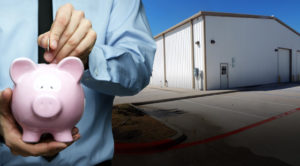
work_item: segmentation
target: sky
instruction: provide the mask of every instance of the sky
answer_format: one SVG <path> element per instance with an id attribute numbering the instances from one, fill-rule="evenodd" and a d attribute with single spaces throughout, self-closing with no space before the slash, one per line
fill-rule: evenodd
<path id="1" fill-rule="evenodd" d="M 148 20 L 152 31 L 153 36 L 154 36 L 162 32 L 186 19 L 199 12 L 200 11 L 208 11 L 223 12 L 245 14 L 249 14 L 271 16 L 273 15 L 285 23 L 298 32 L 300 32 L 300 0 L 143 0 L 143 2 Z"/>

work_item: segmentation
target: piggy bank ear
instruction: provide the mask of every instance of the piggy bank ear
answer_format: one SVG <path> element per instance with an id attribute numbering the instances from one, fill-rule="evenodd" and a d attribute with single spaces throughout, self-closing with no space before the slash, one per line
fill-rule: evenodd
<path id="1" fill-rule="evenodd" d="M 74 79 L 78 82 L 79 82 L 83 73 L 84 69 L 84 67 L 80 59 L 75 57 L 68 57 L 66 58 L 65 58 L 61 61 L 60 61 L 58 65 L 58 69 L 65 71 L 72 75 Z"/>
<path id="2" fill-rule="evenodd" d="M 34 71 L 36 68 L 36 64 L 29 59 L 27 58 L 19 58 L 15 60 L 14 60 L 11 65 L 10 70 L 10 74 L 11 78 L 15 84 L 16 84 L 21 77 L 26 73 L 28 73 Z"/>

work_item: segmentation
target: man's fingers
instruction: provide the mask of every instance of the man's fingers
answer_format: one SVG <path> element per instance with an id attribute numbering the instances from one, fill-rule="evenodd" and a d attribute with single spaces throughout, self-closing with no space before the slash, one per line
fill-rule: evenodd
<path id="1" fill-rule="evenodd" d="M 38 45 L 43 48 L 46 49 L 48 45 L 48 40 L 50 33 L 50 31 L 49 31 L 45 33 L 40 35 L 38 38 Z"/>
<path id="2" fill-rule="evenodd" d="M 96 37 L 96 33 L 92 29 L 92 25 L 89 20 L 85 19 L 84 12 L 75 10 L 71 4 L 66 4 L 57 11 L 55 19 L 50 30 L 50 47 L 51 51 L 44 54 L 44 57 L 47 62 L 55 63 L 56 64 L 60 62 L 64 58 L 70 56 L 75 56 L 80 58 L 86 64 L 88 58 L 87 58 L 93 47 L 95 43 Z M 44 38 L 40 36 L 39 43 L 44 46 Z"/>
<path id="3" fill-rule="evenodd" d="M 20 155 L 25 157 L 28 156 L 52 156 L 58 153 L 72 144 L 75 140 L 74 138 L 74 141 L 67 143 L 57 142 L 53 141 L 49 142 L 45 142 L 34 144 L 27 144 L 20 140 L 15 142 L 15 145 L 11 147 L 10 148 L 12 153 L 14 153 L 14 155 Z M 78 137 L 77 135 L 76 137 Z"/>
<path id="4" fill-rule="evenodd" d="M 42 41 L 42 39 L 43 41 L 45 36 L 46 35 L 42 34 L 40 36 L 39 34 L 38 40 L 38 44 L 39 46 L 44 48 L 42 44 L 43 44 Z"/>
<path id="5" fill-rule="evenodd" d="M 71 37 L 78 27 L 81 21 L 84 17 L 84 12 L 80 11 L 73 11 L 72 14 L 71 19 L 69 23 L 67 28 L 66 29 L 63 33 L 58 43 L 58 47 L 56 51 L 56 53 L 60 51 L 60 50 Z"/>
<path id="6" fill-rule="evenodd" d="M 51 141 L 53 142 L 43 143 L 35 144 L 35 146 L 34 151 L 38 153 L 38 155 L 41 155 L 46 154 L 50 152 L 56 151 L 58 152 L 66 148 L 68 144 L 59 142 Z"/>
<path id="7" fill-rule="evenodd" d="M 66 143 L 67 145 L 68 146 L 69 146 L 81 138 L 80 137 L 79 131 L 77 127 L 74 127 L 72 130 L 72 135 L 73 141 L 71 142 Z"/>
<path id="8" fill-rule="evenodd" d="M 14 151 L 18 151 L 19 154 L 23 156 L 39 156 L 48 154 L 49 152 L 58 151 L 58 152 L 66 148 L 68 144 L 64 143 L 58 142 L 51 141 L 53 142 L 45 142 L 34 144 L 30 144 L 26 143 L 21 140 L 15 142 L 15 146 L 14 146 L 16 150 Z"/>
<path id="9" fill-rule="evenodd" d="M 79 131 L 80 130 L 76 127 L 75 126 L 72 130 L 72 136 L 77 134 Z"/>
<path id="10" fill-rule="evenodd" d="M 95 31 L 91 29 L 90 29 L 87 35 L 86 36 L 76 48 L 71 52 L 70 56 L 75 56 L 77 57 L 84 54 L 86 50 L 90 52 L 94 45 L 97 38 L 97 35 Z"/>
<path id="11" fill-rule="evenodd" d="M 9 88 L 5 89 L 5 90 L 1 92 L 0 100 L 0 104 L 9 104 L 10 100 L 11 102 L 12 94 L 12 90 Z"/>
<path id="12" fill-rule="evenodd" d="M 73 143 L 80 139 L 80 134 L 78 133 L 72 136 L 73 140 L 72 142 L 68 142 L 66 143 L 68 147 L 69 146 L 73 144 Z"/>
<path id="13" fill-rule="evenodd" d="M 75 49 L 81 41 L 86 35 L 89 30 L 90 29 L 92 25 L 90 21 L 86 19 L 83 19 L 77 29 L 70 38 L 59 52 L 55 58 L 57 62 L 58 62 L 71 53 L 73 49 Z"/>
<path id="14" fill-rule="evenodd" d="M 84 18 L 84 12 L 80 11 L 73 11 L 72 14 L 70 21 L 67 27 L 61 36 L 58 42 L 58 47 L 57 45 L 56 51 L 55 49 L 51 55 L 52 57 L 50 58 L 49 56 L 49 62 L 53 62 L 51 61 L 56 57 L 54 57 L 61 49 L 66 43 L 70 38 L 74 32 L 75 32 L 79 25 L 82 18 Z"/>
<path id="15" fill-rule="evenodd" d="M 73 142 L 74 142 L 80 139 L 81 136 L 80 133 L 78 133 L 72 136 L 73 138 Z"/>
<path id="16" fill-rule="evenodd" d="M 11 153 L 16 156 L 21 155 L 21 154 L 13 150 L 11 150 Z"/>
<path id="17" fill-rule="evenodd" d="M 68 4 L 64 5 L 60 8 L 59 8 L 57 12 L 56 17 L 52 25 L 50 32 L 50 47 L 52 50 L 56 50 L 58 43 L 59 40 L 62 34 L 66 28 L 69 23 L 70 20 L 72 15 L 73 6 L 71 4 Z"/>
<path id="18" fill-rule="evenodd" d="M 16 155 L 27 156 L 52 156 L 58 153 L 72 144 L 80 138 L 80 136 L 78 128 L 74 127 L 72 131 L 74 133 L 72 142 L 68 142 L 64 143 L 65 142 L 59 142 L 47 140 L 45 142 L 41 142 L 36 144 L 32 144 L 26 143 L 21 140 L 21 137 L 16 139 L 14 139 L 13 143 L 8 145 L 12 152 L 13 153 Z"/>
<path id="19" fill-rule="evenodd" d="M 53 53 L 51 52 L 50 51 L 49 44 L 51 43 L 48 43 L 50 38 L 50 31 L 49 31 L 45 33 L 40 35 L 38 38 L 38 45 L 43 48 L 46 49 L 48 49 L 49 47 L 49 51 L 45 51 L 44 55 L 44 59 L 48 62 L 51 62 L 53 58 Z"/>
<path id="20" fill-rule="evenodd" d="M 33 155 L 39 156 L 44 155 L 51 154 L 55 153 L 54 154 L 59 152 L 66 148 L 68 146 L 64 143 L 54 142 L 50 142 L 48 143 L 40 143 L 35 145 L 35 147 L 32 152 L 34 152 Z"/>
<path id="21" fill-rule="evenodd" d="M 49 147 L 48 151 L 47 151 L 41 155 L 44 156 L 52 156 L 58 153 L 69 146 L 67 143 L 55 142 L 51 141 L 53 142 L 49 142 L 48 145 L 48 149 Z M 60 145 L 58 147 L 58 143 L 62 145 Z"/>
<path id="22" fill-rule="evenodd" d="M 52 156 L 58 153 L 64 149 L 66 148 L 61 149 L 59 148 L 57 149 L 51 149 L 47 154 L 43 154 L 43 156 Z M 64 143 L 62 143 L 66 145 L 66 147 L 67 147 L 71 145 L 80 138 L 80 134 L 78 133 L 74 135 L 73 136 L 73 141 L 72 142 L 68 142 Z"/>
<path id="23" fill-rule="evenodd" d="M 72 130 L 72 135 L 73 141 L 71 142 L 65 143 L 69 146 L 75 142 L 76 141 L 80 139 L 79 129 L 76 127 L 75 126 Z"/>
<path id="24" fill-rule="evenodd" d="M 0 108 L 1 112 L 0 113 L 5 116 L 7 116 L 11 114 L 9 107 L 12 96 L 12 90 L 9 88 L 6 89 L 0 93 L 0 104 L 1 110 Z"/>

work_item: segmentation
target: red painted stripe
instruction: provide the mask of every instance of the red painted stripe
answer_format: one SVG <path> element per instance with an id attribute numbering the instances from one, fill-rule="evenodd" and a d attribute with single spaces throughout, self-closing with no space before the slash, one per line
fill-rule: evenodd
<path id="1" fill-rule="evenodd" d="M 156 142 L 142 143 L 117 143 L 115 144 L 115 148 L 119 149 L 123 148 L 123 149 L 127 148 L 131 149 L 146 148 L 150 147 L 159 146 L 163 144 L 168 143 L 168 142 L 173 140 L 170 139 L 164 139 L 166 140 L 154 141 Z"/>
<path id="2" fill-rule="evenodd" d="M 174 140 L 168 139 L 154 142 L 146 143 L 116 143 L 115 146 L 115 152 L 118 153 L 134 153 L 138 154 L 153 153 L 169 150 L 183 148 L 191 146 L 193 146 L 206 143 L 224 138 L 244 131 L 261 125 L 272 121 L 289 115 L 296 112 L 300 111 L 300 107 L 296 109 L 292 110 L 272 117 L 261 121 L 241 128 L 222 134 L 205 139 L 193 142 L 190 142 L 176 145 L 172 147 L 163 149 L 161 148 L 164 144 L 169 143 Z"/>
<path id="3" fill-rule="evenodd" d="M 193 142 L 185 143 L 174 146 L 171 148 L 169 149 L 175 149 L 182 148 L 186 147 L 191 146 L 202 144 L 213 141 L 217 140 L 233 135 L 244 131 L 261 125 L 283 117 L 299 111 L 300 111 L 300 108 L 297 108 L 297 109 L 286 112 L 272 117 L 261 121 L 244 127 L 238 129 L 222 134 L 215 136 L 202 140 Z"/>

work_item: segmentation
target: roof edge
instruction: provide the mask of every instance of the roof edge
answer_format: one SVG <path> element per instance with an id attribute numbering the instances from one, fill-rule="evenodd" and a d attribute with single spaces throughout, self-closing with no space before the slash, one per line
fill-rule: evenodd
<path id="1" fill-rule="evenodd" d="M 154 35 L 154 39 L 156 39 L 165 34 L 172 31 L 173 30 L 189 22 L 198 17 L 203 16 L 215 16 L 228 17 L 232 17 L 249 18 L 268 19 L 272 19 L 276 21 L 293 32 L 297 35 L 300 36 L 300 33 L 295 30 L 286 24 L 284 22 L 273 16 L 254 15 L 246 14 L 228 13 L 219 12 L 199 11 L 201 12 L 199 12 L 185 20 L 179 23 L 164 31 L 155 36 Z"/>
<path id="2" fill-rule="evenodd" d="M 202 15 L 203 12 L 201 11 L 192 16 L 187 19 L 186 19 L 183 21 L 177 24 L 166 30 L 161 33 L 157 34 L 159 35 L 154 36 L 154 40 L 155 39 L 161 36 L 162 36 L 167 33 L 181 26 L 194 19 Z"/>

